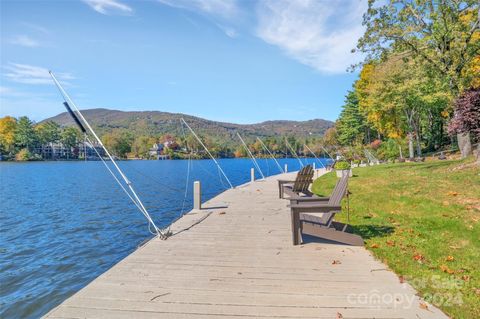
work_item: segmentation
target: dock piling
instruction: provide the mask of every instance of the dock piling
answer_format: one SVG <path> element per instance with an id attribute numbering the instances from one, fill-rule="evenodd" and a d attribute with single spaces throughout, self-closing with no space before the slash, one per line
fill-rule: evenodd
<path id="1" fill-rule="evenodd" d="M 194 205 L 193 209 L 200 210 L 201 208 L 201 185 L 200 181 L 195 181 L 194 184 L 193 189 L 193 193 L 194 199 L 193 197 Z"/>

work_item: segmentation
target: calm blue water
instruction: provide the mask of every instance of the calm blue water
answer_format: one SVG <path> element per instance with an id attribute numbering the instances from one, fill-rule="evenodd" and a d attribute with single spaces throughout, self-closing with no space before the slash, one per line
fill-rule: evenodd
<path id="1" fill-rule="evenodd" d="M 0 318 L 35 318 L 44 314 L 67 298 L 136 249 L 142 242 L 151 237 L 147 229 L 146 220 L 121 190 L 100 162 L 48 162 L 14 163 L 0 162 Z M 133 183 L 145 205 L 158 226 L 167 226 L 181 214 L 185 189 L 188 161 L 127 161 L 118 163 Z M 227 182 L 220 180 L 217 168 L 211 159 L 192 161 L 185 212 L 192 208 L 192 182 L 197 179 L 202 182 L 203 202 L 226 190 Z M 220 164 L 234 185 L 239 185 L 249 181 L 252 164 L 249 159 L 221 159 Z M 265 175 L 272 175 L 280 173 L 273 160 L 260 159 L 259 163 Z M 296 159 L 280 159 L 280 165 L 288 164 L 289 171 L 298 170 L 300 165 Z M 302 160 L 311 163 L 313 159 Z"/>

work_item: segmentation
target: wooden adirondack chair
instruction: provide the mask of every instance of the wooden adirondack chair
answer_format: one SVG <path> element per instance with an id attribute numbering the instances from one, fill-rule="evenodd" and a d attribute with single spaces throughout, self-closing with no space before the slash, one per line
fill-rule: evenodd
<path id="1" fill-rule="evenodd" d="M 314 200 L 310 198 L 306 200 L 297 197 L 291 200 L 290 206 L 291 210 L 292 234 L 293 244 L 296 245 L 302 243 L 302 233 L 321 238 L 350 245 L 359 246 L 364 246 L 363 240 L 360 236 L 347 232 L 348 225 L 333 220 L 336 213 L 341 212 L 341 202 L 344 196 L 348 194 L 348 175 L 343 175 L 338 181 L 330 197 L 318 198 Z"/>
<path id="2" fill-rule="evenodd" d="M 284 198 L 284 194 L 292 195 L 305 194 L 309 196 L 313 195 L 309 190 L 309 186 L 313 181 L 314 171 L 312 165 L 306 165 L 299 171 L 294 181 L 290 180 L 278 180 L 279 192 L 279 198 Z"/>

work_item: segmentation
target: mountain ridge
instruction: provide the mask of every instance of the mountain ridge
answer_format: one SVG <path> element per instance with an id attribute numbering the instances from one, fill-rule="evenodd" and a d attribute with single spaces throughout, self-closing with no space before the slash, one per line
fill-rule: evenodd
<path id="1" fill-rule="evenodd" d="M 154 136 L 164 134 L 170 134 L 179 135 L 184 133 L 180 123 L 182 117 L 192 128 L 196 132 L 202 135 L 207 135 L 217 140 L 236 139 L 235 134 L 237 132 L 246 138 L 251 139 L 257 136 L 262 137 L 274 137 L 290 135 L 303 138 L 323 136 L 326 130 L 334 125 L 334 122 L 322 119 L 315 119 L 304 121 L 280 120 L 272 120 L 251 124 L 240 124 L 210 120 L 195 116 L 179 113 L 174 113 L 158 111 L 124 111 L 100 108 L 81 110 L 83 115 L 100 135 L 116 130 L 126 130 L 136 135 L 143 135 Z M 53 121 L 62 126 L 71 126 L 75 124 L 66 111 L 55 116 L 46 119 L 41 122 Z"/>

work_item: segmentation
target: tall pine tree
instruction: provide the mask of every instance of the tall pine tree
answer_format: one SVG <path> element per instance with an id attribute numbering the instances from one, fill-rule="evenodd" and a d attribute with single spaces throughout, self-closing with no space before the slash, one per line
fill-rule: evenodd
<path id="1" fill-rule="evenodd" d="M 338 137 L 338 141 L 343 145 L 352 145 L 356 141 L 362 142 L 365 137 L 367 126 L 365 118 L 360 111 L 359 108 L 358 98 L 354 90 L 349 90 L 345 98 L 345 103 L 342 108 L 342 110 L 336 124 L 337 131 Z"/>

